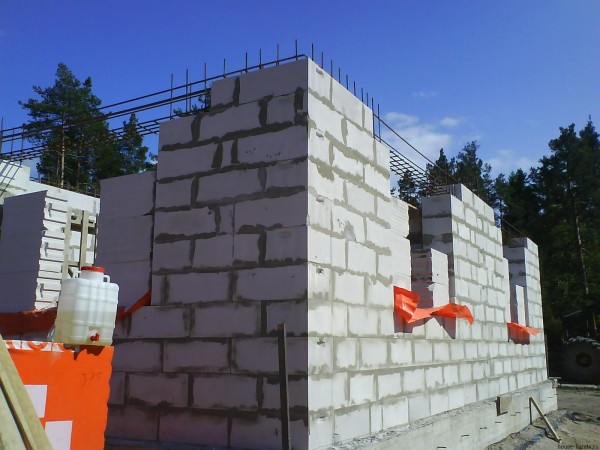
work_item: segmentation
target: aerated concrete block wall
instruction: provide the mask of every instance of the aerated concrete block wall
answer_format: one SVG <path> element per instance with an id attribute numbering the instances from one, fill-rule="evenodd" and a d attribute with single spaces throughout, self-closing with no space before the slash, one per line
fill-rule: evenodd
<path id="1" fill-rule="evenodd" d="M 112 282 L 119 285 L 119 305 L 127 307 L 133 304 L 151 289 L 151 271 L 153 243 L 156 171 L 147 172 L 102 180 L 101 185 L 101 196 L 102 212 L 98 221 L 98 242 L 96 258 L 96 265 L 104 267 Z"/>
<path id="2" fill-rule="evenodd" d="M 308 197 L 307 60 L 216 82 L 212 88 L 212 107 L 209 113 L 168 122 L 161 127 L 157 170 L 152 273 L 152 304 L 132 316 L 120 329 L 121 342 L 116 347 L 108 435 L 153 440 L 240 447 L 277 448 L 280 444 L 279 397 L 276 326 L 285 320 L 288 330 L 288 358 L 292 428 L 295 448 L 308 448 L 307 407 L 308 248 L 307 243 Z"/>
<path id="3" fill-rule="evenodd" d="M 422 222 L 409 231 L 409 206 L 390 197 L 389 149 L 373 138 L 373 112 L 309 59 L 216 82 L 212 89 L 212 110 L 161 125 L 156 191 L 152 268 L 152 304 L 127 318 L 117 331 L 108 433 L 112 437 L 248 448 L 280 448 L 281 440 L 276 325 L 287 322 L 293 448 L 317 449 L 423 419 L 471 404 L 487 404 L 498 395 L 528 388 L 546 411 L 556 407 L 554 391 L 546 381 L 543 334 L 531 338 L 528 346 L 509 341 L 506 326 L 511 286 L 521 286 L 530 305 L 531 323 L 542 329 L 536 261 L 533 244 L 504 251 L 491 209 L 464 187 L 455 185 L 451 194 L 423 199 Z M 471 327 L 465 320 L 435 318 L 407 325 L 393 315 L 393 285 L 421 293 L 423 307 L 453 302 L 469 306 L 476 320 Z M 431 434 L 431 446 L 480 447 L 486 438 L 472 428 L 473 417 L 465 417 L 463 430 L 456 424 L 456 434 Z M 496 436 L 527 425 L 516 410 L 489 423 Z"/>

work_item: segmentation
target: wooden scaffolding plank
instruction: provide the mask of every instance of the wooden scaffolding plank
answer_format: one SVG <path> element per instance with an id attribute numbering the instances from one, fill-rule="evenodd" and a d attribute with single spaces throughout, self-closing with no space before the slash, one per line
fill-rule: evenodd
<path id="1" fill-rule="evenodd" d="M 2 336 L 0 334 L 0 385 L 4 401 L 0 403 L 6 404 L 13 418 L 14 425 L 0 421 L 0 435 L 6 434 L 6 439 L 15 440 L 14 427 L 16 426 L 19 432 L 21 442 L 27 448 L 34 450 L 51 450 L 52 448 L 35 410 L 30 398 L 23 384 L 20 376 L 12 360 Z M 7 411 L 5 409 L 0 415 L 3 417 L 7 415 Z M 6 448 L 14 448 L 10 446 Z"/>

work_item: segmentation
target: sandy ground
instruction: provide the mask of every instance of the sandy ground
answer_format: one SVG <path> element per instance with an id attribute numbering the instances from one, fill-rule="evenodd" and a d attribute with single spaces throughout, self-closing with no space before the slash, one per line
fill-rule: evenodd
<path id="1" fill-rule="evenodd" d="M 547 426 L 541 419 L 537 419 L 534 423 L 518 433 L 513 434 L 502 441 L 488 447 L 489 450 L 538 449 L 551 450 L 555 449 L 600 450 L 600 390 L 558 389 L 558 410 L 546 415 L 549 421 L 556 431 L 561 440 L 560 444 L 553 440 Z"/>

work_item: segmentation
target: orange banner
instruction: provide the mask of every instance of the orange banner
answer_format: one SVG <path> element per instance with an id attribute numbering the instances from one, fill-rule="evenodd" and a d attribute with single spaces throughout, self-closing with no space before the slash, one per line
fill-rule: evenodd
<path id="1" fill-rule="evenodd" d="M 537 335 L 539 332 L 539 330 L 534 328 L 525 326 L 517 323 L 512 322 L 508 322 L 507 325 L 510 331 L 511 330 L 517 332 L 522 332 L 526 333 L 530 335 Z"/>
<path id="2" fill-rule="evenodd" d="M 395 286 L 394 287 L 394 311 L 408 323 L 412 323 L 421 320 L 429 318 L 433 316 L 453 318 L 462 318 L 467 319 L 471 325 L 474 319 L 470 310 L 467 306 L 459 305 L 451 303 L 439 307 L 431 308 L 418 308 L 419 295 L 411 291 Z"/>
<path id="3" fill-rule="evenodd" d="M 80 346 L 80 351 L 67 348 L 62 344 L 45 342 L 6 340 L 9 352 L 27 390 L 54 449 L 68 448 L 72 450 L 102 450 L 104 446 L 104 433 L 107 421 L 109 389 L 109 384 L 112 368 L 113 347 Z"/>

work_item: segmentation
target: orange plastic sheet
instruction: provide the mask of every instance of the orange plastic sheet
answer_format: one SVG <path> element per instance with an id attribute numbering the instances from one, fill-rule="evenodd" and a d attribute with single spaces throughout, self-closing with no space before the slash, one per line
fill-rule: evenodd
<path id="1" fill-rule="evenodd" d="M 28 311 L 13 313 L 4 313 L 0 314 L 0 334 L 7 336 L 11 336 L 20 335 L 29 332 L 48 332 L 54 324 L 57 313 L 57 307 L 47 308 L 47 309 Z"/>
<path id="2" fill-rule="evenodd" d="M 133 304 L 127 308 L 123 307 L 118 307 L 117 312 L 117 320 L 121 319 L 126 316 L 131 314 L 139 309 L 144 306 L 149 306 L 151 303 L 151 290 L 150 290 L 145 294 Z"/>
<path id="3" fill-rule="evenodd" d="M 517 323 L 512 322 L 508 322 L 507 325 L 509 329 L 515 332 L 523 332 L 530 335 L 537 335 L 539 332 L 539 330 L 534 328 L 525 326 Z"/>
<path id="4" fill-rule="evenodd" d="M 419 299 L 419 295 L 411 291 L 395 286 L 394 287 L 394 311 L 404 319 L 408 324 L 434 316 L 453 318 L 463 318 L 468 320 L 471 325 L 473 322 L 473 317 L 470 309 L 466 306 L 449 303 L 440 307 L 428 308 L 418 308 Z"/>
<path id="5" fill-rule="evenodd" d="M 81 346 L 78 351 L 58 343 L 12 340 L 6 340 L 6 345 L 33 403 L 34 407 L 54 449 L 89 450 L 102 450 L 104 446 L 104 433 L 107 421 L 109 389 L 109 381 L 112 370 L 113 347 L 101 347 Z"/>

